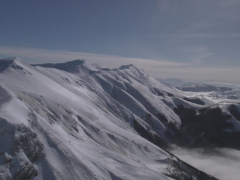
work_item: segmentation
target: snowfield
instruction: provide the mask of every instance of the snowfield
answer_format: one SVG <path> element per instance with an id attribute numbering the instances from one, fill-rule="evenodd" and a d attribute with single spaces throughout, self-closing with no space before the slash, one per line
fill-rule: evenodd
<path id="1" fill-rule="evenodd" d="M 0 60 L 0 179 L 4 180 L 13 179 L 55 180 L 103 179 L 124 180 L 143 179 L 159 180 L 176 179 L 216 179 L 187 164 L 165 150 L 170 143 L 189 146 L 200 141 L 198 134 L 194 136 L 188 130 L 192 126 L 179 109 L 182 105 L 186 111 L 190 109 L 196 113 L 205 108 L 205 114 L 211 113 L 211 109 L 215 106 L 222 108 L 219 117 L 231 116 L 226 121 L 231 124 L 227 130 L 238 133 L 240 129 L 240 122 L 239 118 L 240 110 L 238 100 L 228 100 L 224 99 L 216 103 L 212 98 L 201 94 L 186 92 L 164 85 L 132 65 L 126 65 L 116 69 L 108 69 L 96 64 L 92 65 L 82 60 L 77 60 L 65 63 L 55 64 L 30 65 L 17 58 Z M 204 145 L 202 141 L 198 144 Z M 208 141 L 213 142 L 214 138 Z"/>

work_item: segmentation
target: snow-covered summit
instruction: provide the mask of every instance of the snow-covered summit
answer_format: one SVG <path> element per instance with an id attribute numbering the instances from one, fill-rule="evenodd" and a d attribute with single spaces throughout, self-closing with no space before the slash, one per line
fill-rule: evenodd
<path id="1" fill-rule="evenodd" d="M 0 72 L 7 71 L 13 71 L 14 69 L 26 73 L 26 72 L 23 67 L 23 66 L 27 65 L 26 64 L 22 59 L 17 57 L 13 57 L 13 58 L 0 59 Z"/>
<path id="2" fill-rule="evenodd" d="M 54 68 L 65 71 L 72 73 L 80 73 L 80 70 L 83 68 L 85 68 L 90 71 L 93 70 L 97 71 L 97 69 L 93 67 L 93 66 L 89 64 L 84 60 L 75 60 L 71 61 L 63 63 L 54 63 L 56 64 L 51 63 L 41 64 L 35 64 L 32 66 L 39 66 L 49 68 Z"/>
<path id="3" fill-rule="evenodd" d="M 119 70 L 120 69 L 123 69 L 136 68 L 133 64 L 128 64 L 130 65 L 124 65 L 120 66 Z"/>

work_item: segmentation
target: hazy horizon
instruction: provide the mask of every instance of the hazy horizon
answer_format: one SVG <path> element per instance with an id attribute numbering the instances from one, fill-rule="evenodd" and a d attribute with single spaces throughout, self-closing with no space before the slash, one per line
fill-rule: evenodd
<path id="1" fill-rule="evenodd" d="M 177 1 L 175 0 L 153 0 L 149 1 L 139 0 L 125 1 L 117 0 L 113 1 L 107 0 L 101 2 L 92 0 L 88 1 L 57 1 L 51 0 L 46 2 L 40 1 L 12 1 L 2 0 L 0 8 L 0 21 L 1 25 L 0 36 L 0 58 L 16 56 L 21 58 L 30 63 L 38 63 L 51 62 L 55 63 L 68 61 L 76 59 L 84 59 L 91 63 L 98 63 L 106 67 L 113 68 L 118 67 L 123 64 L 134 64 L 156 78 L 176 78 L 192 80 L 203 80 L 227 82 L 240 82 L 240 52 L 238 47 L 240 47 L 240 1 L 236 0 L 192 0 Z"/>

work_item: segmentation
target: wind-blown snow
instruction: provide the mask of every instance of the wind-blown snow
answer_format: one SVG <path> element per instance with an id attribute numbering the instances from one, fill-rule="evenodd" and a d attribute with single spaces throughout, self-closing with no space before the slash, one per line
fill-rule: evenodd
<path id="1" fill-rule="evenodd" d="M 180 103 L 197 109 L 205 106 L 183 100 L 183 93 L 158 82 L 141 70 L 132 65 L 126 65 L 116 69 L 106 69 L 96 64 L 92 65 L 82 60 L 78 60 L 60 64 L 48 64 L 31 66 L 20 59 L 10 59 L 0 60 L 0 145 L 6 143 L 5 147 L 0 149 L 0 179 L 19 178 L 30 178 L 38 180 L 44 179 L 112 179 L 116 180 L 135 179 L 170 179 L 175 178 L 186 179 L 191 177 L 197 179 L 198 173 L 170 154 L 161 148 L 165 143 L 170 143 L 177 138 L 179 129 L 182 123 L 179 116 L 172 110 Z M 212 177 L 204 175 L 208 180 Z"/>
<path id="2" fill-rule="evenodd" d="M 170 179 L 162 173 L 166 171 L 167 163 L 159 163 L 155 160 L 171 158 L 169 154 L 142 138 L 124 121 L 122 116 L 128 116 L 130 122 L 133 115 L 126 109 L 122 108 L 122 113 L 117 117 L 113 115 L 114 107 L 108 108 L 116 104 L 107 96 L 108 102 L 102 102 L 92 87 L 94 80 L 88 83 L 77 76 L 63 71 L 30 66 L 21 61 L 15 60 L 6 60 L 9 65 L 2 67 L 0 78 L 0 115 L 1 129 L 0 131 L 1 147 L 3 142 L 9 144 L 8 148 L 3 151 L 2 147 L 0 153 L 5 153 L 0 158 L 6 163 L 0 166 L 1 171 L 0 175 L 1 179 L 7 179 L 11 177 L 35 177 L 35 179 L 148 179 Z M 44 147 L 41 151 L 42 156 L 36 154 L 34 159 L 23 147 L 29 143 L 38 149 L 37 143 Z M 85 64 L 84 68 L 89 69 L 83 73 L 80 72 L 82 76 L 89 71 L 97 70 Z M 37 139 L 33 142 L 33 137 L 29 134 L 33 134 Z M 9 163 L 14 165 L 8 166 L 4 166 Z M 11 141 L 11 137 L 17 140 Z M 16 149 L 14 152 L 10 149 Z M 25 170 L 27 174 L 22 173 Z"/>

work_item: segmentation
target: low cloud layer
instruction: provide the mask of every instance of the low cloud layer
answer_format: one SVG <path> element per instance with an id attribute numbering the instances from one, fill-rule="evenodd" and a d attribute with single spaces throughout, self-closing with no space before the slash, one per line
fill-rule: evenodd
<path id="1" fill-rule="evenodd" d="M 240 69 L 237 67 L 230 67 L 226 68 L 218 67 L 198 67 L 198 64 L 180 63 L 170 61 L 166 59 L 154 59 L 132 58 L 124 57 L 109 55 L 96 54 L 76 52 L 66 51 L 56 51 L 40 49 L 28 48 L 21 48 L 0 46 L 0 57 L 19 57 L 31 63 L 39 63 L 54 62 L 52 63 L 64 62 L 77 59 L 84 59 L 91 63 L 97 63 L 103 66 L 110 68 L 115 68 L 128 64 L 133 64 L 144 70 L 153 77 L 162 79 L 167 78 L 177 78 L 191 80 L 203 80 L 214 81 L 235 82 L 239 82 L 240 73 Z"/>
<path id="2" fill-rule="evenodd" d="M 212 149 L 211 151 L 203 149 L 192 149 L 194 150 L 185 149 L 178 147 L 173 146 L 175 147 L 170 151 L 184 161 L 205 172 L 219 179 L 220 180 L 239 180 L 240 178 L 240 151 L 232 149 L 224 148 L 218 149 L 220 148 Z"/>
<path id="3" fill-rule="evenodd" d="M 94 54 L 90 53 L 73 52 L 69 51 L 54 51 L 42 49 L 27 48 L 23 48 L 9 47 L 0 46 L 0 55 L 11 56 L 17 57 L 26 58 L 32 62 L 32 63 L 36 62 L 41 63 L 47 62 L 51 62 L 55 63 L 64 62 L 77 59 L 82 59 L 86 60 L 90 63 L 98 63 L 104 66 L 111 68 L 115 68 L 125 64 L 133 64 L 137 65 L 148 64 L 148 66 L 181 66 L 185 64 L 181 63 L 171 62 L 164 60 L 154 60 L 150 59 L 134 58 L 130 58 L 111 55 Z"/>

